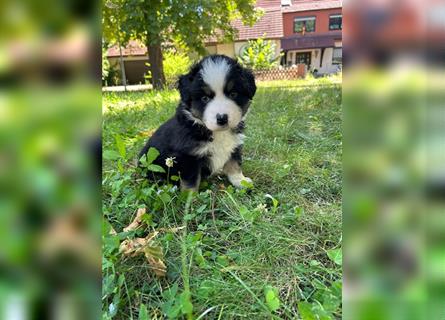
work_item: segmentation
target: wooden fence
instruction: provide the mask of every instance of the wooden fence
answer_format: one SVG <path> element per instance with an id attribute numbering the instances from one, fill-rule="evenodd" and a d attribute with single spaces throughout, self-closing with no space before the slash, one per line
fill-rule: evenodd
<path id="1" fill-rule="evenodd" d="M 300 64 L 292 67 L 285 67 L 266 70 L 260 70 L 254 71 L 255 78 L 257 81 L 280 80 L 291 79 L 304 78 L 306 74 L 306 67 L 304 64 Z"/>

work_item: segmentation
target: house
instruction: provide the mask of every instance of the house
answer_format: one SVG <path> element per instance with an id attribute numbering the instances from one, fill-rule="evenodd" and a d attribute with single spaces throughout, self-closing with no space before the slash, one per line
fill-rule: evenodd
<path id="1" fill-rule="evenodd" d="M 217 43 L 214 38 L 205 45 L 209 53 L 224 54 L 233 57 L 241 54 L 246 45 L 248 40 L 263 38 L 272 41 L 276 44 L 276 54 L 284 53 L 280 64 L 287 66 L 305 64 L 307 70 L 314 71 L 320 74 L 332 73 L 338 71 L 342 64 L 342 0 L 257 0 L 256 7 L 264 10 L 264 14 L 253 27 L 243 25 L 240 20 L 234 21 L 234 26 L 238 31 L 238 36 L 234 42 L 224 43 Z"/>
<path id="2" fill-rule="evenodd" d="M 263 15 L 252 27 L 243 25 L 240 20 L 235 20 L 232 25 L 239 31 L 236 38 L 233 42 L 219 43 L 215 37 L 210 37 L 205 44 L 208 54 L 222 54 L 232 57 L 240 56 L 250 40 L 261 38 L 271 41 L 275 44 L 276 56 L 282 54 L 281 65 L 286 66 L 305 64 L 307 70 L 321 74 L 328 74 L 338 71 L 342 64 L 342 0 L 257 0 L 256 6 L 264 11 Z M 130 41 L 126 48 L 122 48 L 123 61 L 128 84 L 137 84 L 146 82 L 144 76 L 148 71 L 148 59 L 146 47 L 135 41 Z M 108 49 L 107 57 L 113 70 L 120 70 L 119 62 L 120 52 L 117 45 Z"/>
<path id="3" fill-rule="evenodd" d="M 148 73 L 149 69 L 147 65 L 148 61 L 148 57 L 147 50 L 146 46 L 142 45 L 138 42 L 134 40 L 131 40 L 126 47 L 122 47 L 122 53 L 126 77 L 128 84 L 142 84 L 146 82 L 144 76 Z M 110 69 L 115 70 L 119 70 L 118 76 L 120 81 L 121 77 L 120 72 L 120 52 L 119 47 L 116 45 L 111 47 L 107 51 L 107 57 L 110 63 Z"/>
<path id="4" fill-rule="evenodd" d="M 281 44 L 280 40 L 283 36 L 283 23 L 281 8 L 281 4 L 283 0 L 257 0 L 256 7 L 262 9 L 264 13 L 259 20 L 252 27 L 243 25 L 240 19 L 233 22 L 233 26 L 238 30 L 238 34 L 234 42 L 222 43 L 218 43 L 215 38 L 210 38 L 208 42 L 206 42 L 206 48 L 209 54 L 223 54 L 232 57 L 241 55 L 249 40 L 254 40 L 260 38 L 267 39 L 275 44 L 276 56 L 279 56 L 281 49 Z"/>
<path id="5" fill-rule="evenodd" d="M 283 21 L 283 30 L 284 36 L 281 40 L 281 47 L 284 54 L 282 63 L 288 66 L 299 64 L 305 64 L 309 70 L 322 74 L 337 72 L 341 68 L 342 60 L 342 0 L 292 0 L 292 4 L 282 7 Z"/>

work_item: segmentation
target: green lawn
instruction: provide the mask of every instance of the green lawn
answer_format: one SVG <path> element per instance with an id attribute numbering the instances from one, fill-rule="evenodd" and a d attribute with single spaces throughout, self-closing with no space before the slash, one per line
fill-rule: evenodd
<path id="1" fill-rule="evenodd" d="M 134 165 L 135 157 L 150 133 L 172 115 L 180 96 L 174 91 L 126 93 L 104 93 L 103 100 L 104 111 L 103 136 L 104 159 L 103 166 L 103 210 L 105 219 L 103 231 L 103 319 L 163 319 L 168 318 L 207 319 L 332 319 L 341 317 L 341 101 L 341 88 L 338 77 L 323 79 L 260 83 L 247 122 L 243 168 L 244 174 L 254 180 L 253 190 L 234 190 L 225 179 L 212 178 L 190 202 L 171 186 L 153 186 L 137 175 Z M 157 277 L 145 256 L 127 257 L 118 252 L 119 242 L 127 238 L 144 237 L 155 231 L 160 231 L 150 246 L 155 256 L 164 260 L 167 270 L 165 277 Z M 123 228 L 132 221 L 138 208 L 146 208 L 142 226 L 137 231 L 123 232 Z M 110 234 L 111 225 L 118 234 Z M 179 231 L 173 228 L 187 226 Z"/>

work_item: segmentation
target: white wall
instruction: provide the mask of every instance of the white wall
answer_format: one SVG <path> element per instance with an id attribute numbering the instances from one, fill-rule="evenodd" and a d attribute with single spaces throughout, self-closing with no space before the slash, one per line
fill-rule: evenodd
<path id="1" fill-rule="evenodd" d="M 328 74 L 337 72 L 339 67 L 337 64 L 333 64 L 332 62 L 333 54 L 333 49 L 335 48 L 326 48 L 324 53 L 323 60 L 322 68 L 320 69 L 319 70 L 320 73 L 326 73 Z"/>
<path id="2" fill-rule="evenodd" d="M 333 48 L 326 48 L 324 52 L 324 54 L 322 64 L 322 68 L 319 69 L 319 72 L 322 73 L 331 73 L 329 72 L 332 68 L 332 60 Z"/>
<path id="3" fill-rule="evenodd" d="M 217 53 L 217 49 L 216 45 L 212 45 L 210 46 L 206 46 L 206 50 L 207 50 L 209 54 L 215 54 Z"/>
<path id="4" fill-rule="evenodd" d="M 206 50 L 207 50 L 209 54 L 223 54 L 232 57 L 239 56 L 244 48 L 248 43 L 248 41 L 236 41 L 236 42 L 212 45 L 206 46 Z M 279 56 L 281 49 L 280 44 L 281 44 L 280 40 L 273 39 L 275 40 L 268 40 L 276 44 L 275 45 L 275 56 Z"/>
<path id="5" fill-rule="evenodd" d="M 230 57 L 234 57 L 235 56 L 234 51 L 234 44 L 232 43 L 225 43 L 223 44 L 217 44 L 217 53 L 220 54 L 226 55 Z"/>
<path id="6" fill-rule="evenodd" d="M 311 67 L 310 70 L 312 71 L 315 69 L 319 70 L 320 69 L 320 65 L 321 51 L 320 49 L 316 49 L 312 51 L 311 63 Z"/>

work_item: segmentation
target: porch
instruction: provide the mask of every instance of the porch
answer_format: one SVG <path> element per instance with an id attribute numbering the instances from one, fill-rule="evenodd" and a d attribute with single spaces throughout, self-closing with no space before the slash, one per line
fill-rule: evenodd
<path id="1" fill-rule="evenodd" d="M 320 74 L 327 74 L 334 73 L 340 70 L 342 63 L 342 44 L 341 33 L 332 33 L 325 35 L 319 35 L 309 36 L 295 35 L 281 39 L 281 46 L 284 53 L 282 60 L 283 65 L 288 66 L 304 64 L 309 72 L 316 72 Z"/>

